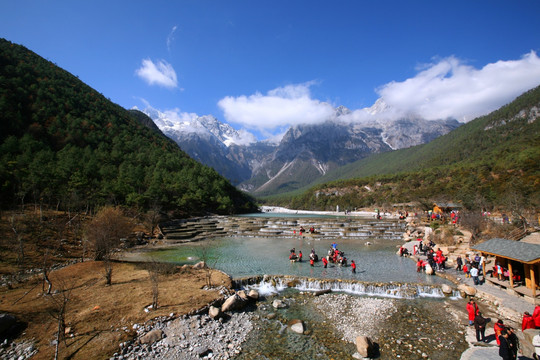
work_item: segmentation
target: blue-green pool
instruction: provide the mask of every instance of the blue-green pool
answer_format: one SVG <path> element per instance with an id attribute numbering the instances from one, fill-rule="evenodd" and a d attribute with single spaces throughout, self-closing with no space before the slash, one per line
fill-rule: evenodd
<path id="1" fill-rule="evenodd" d="M 331 264 L 325 269 L 320 261 L 311 268 L 308 257 L 312 247 L 320 257 L 326 254 L 331 245 L 331 240 L 317 240 L 307 237 L 282 238 L 274 237 L 224 237 L 192 243 L 182 244 L 176 247 L 143 253 L 148 259 L 152 259 L 180 264 L 193 264 L 204 259 L 209 266 L 222 270 L 234 278 L 259 275 L 292 275 L 319 278 L 344 279 L 354 279 L 362 281 L 379 282 L 400 282 L 434 284 L 447 282 L 442 278 L 421 273 L 417 273 L 414 261 L 396 255 L 398 246 L 402 243 L 390 240 L 378 240 L 372 241 L 372 245 L 367 245 L 362 240 L 354 239 L 345 239 L 338 242 L 338 248 L 344 252 L 348 260 L 354 260 L 357 264 L 357 273 L 353 274 L 350 266 L 346 267 L 335 266 Z M 297 252 L 301 250 L 305 260 L 300 263 L 291 263 L 288 258 L 290 248 L 295 248 Z"/>

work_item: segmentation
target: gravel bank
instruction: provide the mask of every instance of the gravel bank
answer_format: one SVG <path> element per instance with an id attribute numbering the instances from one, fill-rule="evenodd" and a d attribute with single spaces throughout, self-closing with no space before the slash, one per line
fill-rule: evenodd
<path id="1" fill-rule="evenodd" d="M 157 322 L 156 325 L 137 328 L 138 338 L 135 342 L 121 344 L 121 351 L 111 358 L 117 360 L 140 359 L 176 359 L 180 360 L 199 359 L 230 359 L 242 351 L 241 345 L 253 327 L 250 313 L 232 313 L 224 319 L 214 320 L 207 315 L 184 316 L 167 322 Z M 158 340 L 150 344 L 142 344 L 144 336 L 153 331 L 158 336 Z"/>
<path id="2" fill-rule="evenodd" d="M 342 337 L 344 341 L 355 343 L 356 337 L 361 335 L 369 337 L 373 339 L 377 337 L 380 329 L 380 324 L 393 315 L 397 309 L 393 300 L 388 299 L 370 298 L 361 298 L 343 294 L 328 294 L 314 298 L 314 305 L 328 318 L 329 322 Z"/>

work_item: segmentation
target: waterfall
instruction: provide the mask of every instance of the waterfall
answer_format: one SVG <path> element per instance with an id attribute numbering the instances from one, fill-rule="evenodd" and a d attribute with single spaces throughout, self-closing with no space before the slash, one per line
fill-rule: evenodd
<path id="1" fill-rule="evenodd" d="M 335 279 L 334 280 L 324 279 L 315 279 L 302 277 L 286 276 L 272 276 L 264 275 L 233 280 L 233 284 L 235 288 L 244 290 L 255 289 L 263 296 L 276 294 L 288 288 L 292 288 L 302 291 L 313 291 L 313 292 L 330 289 L 333 292 L 340 292 L 357 295 L 406 299 L 412 299 L 421 297 L 440 298 L 444 298 L 445 296 L 440 287 L 436 285 L 413 284 L 403 283 L 382 283 Z M 456 289 L 451 296 L 453 298 L 460 298 L 459 292 Z"/>

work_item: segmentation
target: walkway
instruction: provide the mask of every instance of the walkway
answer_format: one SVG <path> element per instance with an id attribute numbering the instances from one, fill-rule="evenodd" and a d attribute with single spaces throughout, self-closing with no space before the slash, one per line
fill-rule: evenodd
<path id="1" fill-rule="evenodd" d="M 534 305 L 518 295 L 512 294 L 501 288 L 488 282 L 475 286 L 473 282 L 472 278 L 466 278 L 462 272 L 458 273 L 454 268 L 445 270 L 444 277 L 453 278 L 455 283 L 462 283 L 476 288 L 477 292 L 476 297 L 487 303 L 490 311 L 486 311 L 482 309 L 482 303 L 480 303 L 480 310 L 484 312 L 484 316 L 487 317 L 489 312 L 494 312 L 507 324 L 518 330 L 517 333 L 525 356 L 517 356 L 521 360 L 531 359 L 533 349 L 532 345 L 528 344 L 521 330 L 521 324 L 522 314 L 526 311 L 532 314 L 534 309 Z M 501 358 L 498 354 L 498 347 L 496 343 L 493 327 L 498 318 L 492 317 L 492 321 L 488 325 L 486 329 L 486 336 L 489 342 L 487 343 L 477 343 L 475 333 L 474 327 L 467 326 L 466 339 L 469 344 L 470 348 L 462 354 L 461 360 L 500 360 Z M 403 245 L 412 253 L 412 248 L 415 242 L 411 241 Z M 425 259 L 424 255 L 420 257 Z"/>

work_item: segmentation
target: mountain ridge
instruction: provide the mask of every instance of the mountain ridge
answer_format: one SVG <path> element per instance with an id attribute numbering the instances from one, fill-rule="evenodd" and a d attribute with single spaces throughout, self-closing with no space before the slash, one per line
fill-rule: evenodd
<path id="1" fill-rule="evenodd" d="M 381 99 L 368 110 L 371 115 L 378 115 L 377 120 L 368 123 L 347 120 L 351 113 L 346 107 L 340 106 L 335 109 L 335 116 L 319 124 L 301 124 L 290 127 L 278 144 L 266 141 L 258 141 L 246 132 L 239 132 L 210 115 L 198 117 L 194 116 L 187 121 L 180 122 L 167 119 L 165 114 L 152 110 L 143 112 L 152 117 L 160 129 L 192 157 L 205 164 L 214 168 L 244 191 L 250 192 L 258 196 L 287 191 L 303 187 L 329 171 L 374 153 L 412 146 L 429 141 L 456 128 L 461 124 L 454 120 L 426 120 L 416 117 L 408 117 L 392 120 L 383 118 L 381 114 L 389 108 Z"/>
<path id="2" fill-rule="evenodd" d="M 424 202 L 429 205 L 433 201 L 458 202 L 468 209 L 503 207 L 520 215 L 524 209 L 534 209 L 540 206 L 540 126 L 540 86 L 526 92 L 510 103 L 487 115 L 475 119 L 447 134 L 425 144 L 370 156 L 330 172 L 312 184 L 296 191 L 259 200 L 294 208 L 319 209 L 333 209 L 337 205 L 349 209 L 365 206 L 391 206 L 395 203 Z"/>
<path id="3" fill-rule="evenodd" d="M 133 113 L 113 103 L 71 74 L 22 46 L 0 38 L 0 198 L 2 207 L 23 206 L 27 203 L 63 209 L 87 211 L 108 204 L 121 205 L 143 210 L 156 206 L 179 216 L 203 215 L 210 212 L 224 214 L 256 211 L 252 198 L 238 190 L 214 170 L 193 160 L 140 113 Z"/>

